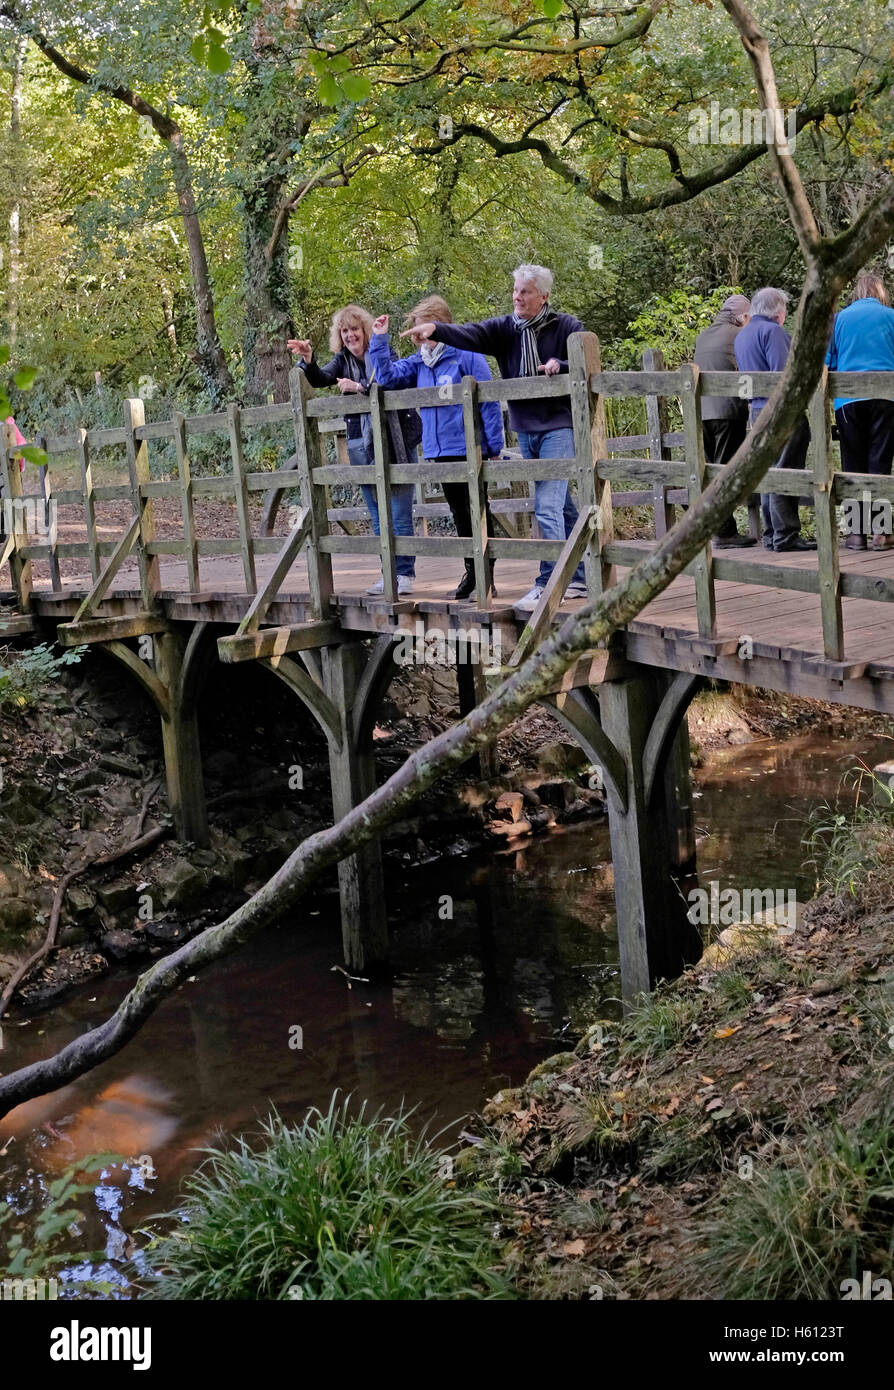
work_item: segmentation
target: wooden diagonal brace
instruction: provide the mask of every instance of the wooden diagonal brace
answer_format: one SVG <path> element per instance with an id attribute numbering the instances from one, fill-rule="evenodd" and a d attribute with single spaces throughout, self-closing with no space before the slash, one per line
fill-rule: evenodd
<path id="1" fill-rule="evenodd" d="M 511 668 L 518 667 L 540 641 L 543 634 L 551 624 L 554 616 L 560 605 L 566 588 L 584 553 L 592 531 L 598 526 L 599 508 L 592 506 L 582 509 L 559 558 L 555 565 L 536 608 L 529 619 L 507 664 Z"/>
<path id="2" fill-rule="evenodd" d="M 235 634 L 237 638 L 258 630 L 285 577 L 299 552 L 303 547 L 311 534 L 312 516 L 310 509 L 306 508 L 300 514 L 298 521 L 291 531 L 277 559 L 273 570 L 262 590 L 257 593 L 245 617 L 240 624 Z"/>
<path id="3" fill-rule="evenodd" d="M 112 581 L 122 564 L 133 548 L 140 533 L 140 517 L 134 516 L 127 530 L 121 538 L 109 560 L 108 564 L 99 576 L 78 609 L 73 620 L 72 626 L 79 624 L 92 612 L 105 595 Z"/>

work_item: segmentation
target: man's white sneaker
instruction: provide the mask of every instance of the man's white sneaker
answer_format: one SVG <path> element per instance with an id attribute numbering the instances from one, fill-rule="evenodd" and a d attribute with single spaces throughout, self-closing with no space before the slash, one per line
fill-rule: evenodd
<path id="1" fill-rule="evenodd" d="M 573 582 L 567 588 L 564 595 L 565 600 L 579 599 L 588 597 L 586 584 L 582 582 Z"/>
<path id="2" fill-rule="evenodd" d="M 414 583 L 413 577 L 409 576 L 398 576 L 397 583 L 397 590 L 399 595 L 409 594 L 413 593 Z"/>
<path id="3" fill-rule="evenodd" d="M 543 594 L 543 588 L 539 587 L 535 585 L 519 600 L 512 606 L 523 611 L 531 612 L 535 609 Z"/>
<path id="4" fill-rule="evenodd" d="M 382 576 L 378 581 L 368 588 L 366 592 L 369 594 L 382 594 L 384 591 L 384 579 Z"/>

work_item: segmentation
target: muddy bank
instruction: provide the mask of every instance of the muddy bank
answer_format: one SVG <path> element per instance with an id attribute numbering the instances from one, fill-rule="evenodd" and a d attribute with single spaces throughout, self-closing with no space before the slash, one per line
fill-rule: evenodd
<path id="1" fill-rule="evenodd" d="M 572 1050 L 542 1062 L 521 1087 L 496 1094 L 485 1107 L 476 1138 L 459 1156 L 461 1170 L 498 1180 L 507 1202 L 508 1265 L 527 1297 L 552 1299 L 733 1298 L 841 1298 L 864 1273 L 891 1280 L 890 1242 L 894 1219 L 891 1183 L 894 985 L 893 831 L 887 829 L 866 888 L 854 895 L 829 892 L 809 904 L 792 936 L 764 927 L 730 927 L 695 967 L 623 1020 L 596 1023 Z"/>

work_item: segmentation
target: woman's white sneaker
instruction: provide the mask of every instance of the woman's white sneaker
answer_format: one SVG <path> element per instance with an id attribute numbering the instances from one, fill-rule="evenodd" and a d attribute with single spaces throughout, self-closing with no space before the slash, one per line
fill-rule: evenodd
<path id="1" fill-rule="evenodd" d="M 525 611 L 533 611 L 539 602 L 544 592 L 543 588 L 535 585 L 519 600 L 513 605 L 515 608 Z"/>
<path id="2" fill-rule="evenodd" d="M 414 583 L 413 576 L 398 576 L 397 585 L 398 595 L 409 594 L 413 593 Z"/>

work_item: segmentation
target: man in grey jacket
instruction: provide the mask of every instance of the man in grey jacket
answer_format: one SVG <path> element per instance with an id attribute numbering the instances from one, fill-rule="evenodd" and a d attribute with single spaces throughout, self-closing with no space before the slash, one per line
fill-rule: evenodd
<path id="1" fill-rule="evenodd" d="M 694 362 L 702 371 L 737 371 L 734 347 L 735 340 L 742 327 L 749 322 L 751 310 L 750 302 L 744 295 L 734 294 L 726 299 L 710 325 L 697 336 L 694 354 Z M 701 399 L 704 444 L 706 461 L 725 466 L 745 440 L 748 416 L 748 403 L 737 398 L 705 395 Z M 739 532 L 732 514 L 713 539 L 718 548 L 746 547 L 755 545 L 755 539 Z"/>

